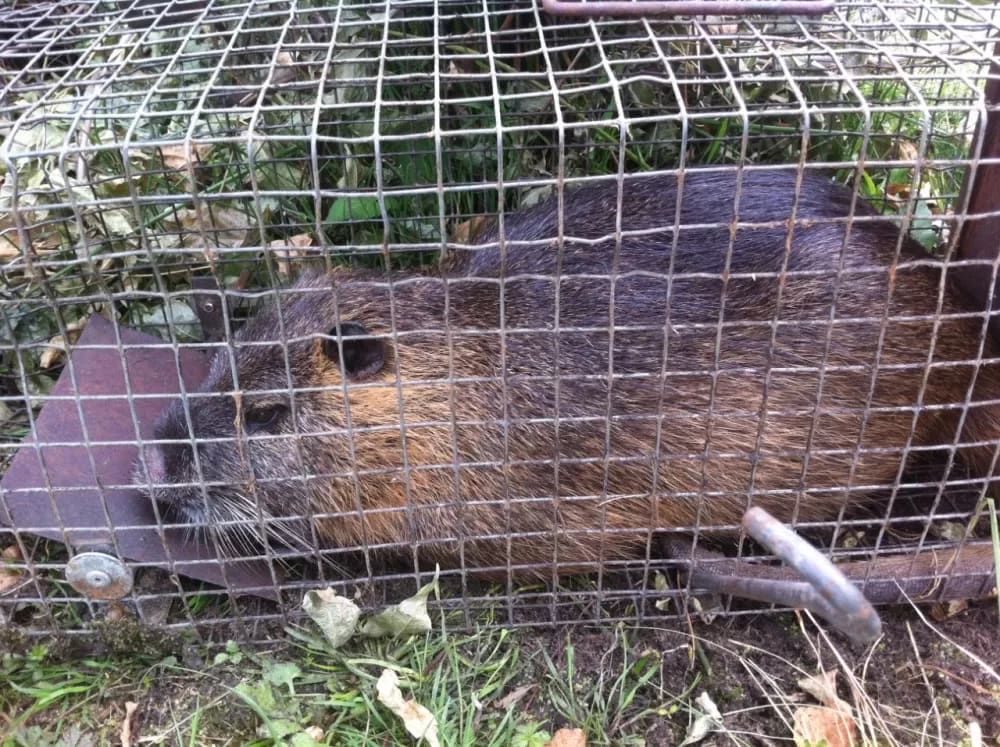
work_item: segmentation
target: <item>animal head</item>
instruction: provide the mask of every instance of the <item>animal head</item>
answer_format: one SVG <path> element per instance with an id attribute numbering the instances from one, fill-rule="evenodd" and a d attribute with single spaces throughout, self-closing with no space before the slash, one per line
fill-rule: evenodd
<path id="1" fill-rule="evenodd" d="M 148 445 L 136 469 L 135 482 L 148 488 L 152 498 L 166 505 L 184 524 L 206 528 L 233 555 L 258 544 L 265 535 L 301 549 L 312 545 L 309 517 L 318 511 L 352 510 L 352 477 L 355 467 L 351 435 L 351 403 L 358 407 L 361 420 L 371 419 L 366 412 L 383 407 L 392 407 L 393 355 L 377 294 L 363 293 L 352 286 L 332 284 L 329 277 L 309 275 L 243 326 L 228 345 L 215 353 L 208 375 L 195 392 L 175 402 L 158 418 L 154 430 L 155 444 Z M 368 390 L 352 391 L 357 385 L 368 385 Z"/>

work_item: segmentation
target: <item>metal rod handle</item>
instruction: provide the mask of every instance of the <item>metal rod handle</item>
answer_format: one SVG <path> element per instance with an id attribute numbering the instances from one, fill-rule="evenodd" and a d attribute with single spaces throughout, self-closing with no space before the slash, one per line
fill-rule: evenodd
<path id="1" fill-rule="evenodd" d="M 881 633 L 881 621 L 876 611 L 860 591 L 834 565 L 830 560 L 789 528 L 759 507 L 753 507 L 744 514 L 742 525 L 747 533 L 796 570 L 813 587 L 818 599 L 804 594 L 805 607 L 827 618 L 831 624 L 855 640 L 868 641 L 878 638 Z"/>
<path id="2" fill-rule="evenodd" d="M 652 15 L 673 15 L 677 16 L 720 15 L 736 16 L 755 15 L 820 15 L 830 12 L 835 6 L 834 0 L 645 0 L 637 2 L 626 0 L 596 0 L 592 2 L 580 2 L 576 0 L 542 0 L 542 6 L 546 13 L 559 16 L 584 17 L 606 16 L 611 17 L 640 17 Z"/>

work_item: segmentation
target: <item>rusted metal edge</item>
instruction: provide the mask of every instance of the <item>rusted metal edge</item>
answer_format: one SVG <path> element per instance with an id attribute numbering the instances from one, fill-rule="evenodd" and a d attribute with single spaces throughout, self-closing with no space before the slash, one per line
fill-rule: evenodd
<path id="1" fill-rule="evenodd" d="M 982 599 L 995 595 L 997 588 L 996 568 L 992 544 L 986 540 L 943 549 L 930 549 L 915 553 L 903 553 L 834 564 L 837 573 L 853 585 L 872 605 L 886 605 L 912 602 L 919 603 Z M 686 571 L 692 588 L 778 605 L 812 610 L 825 618 L 838 614 L 795 569 L 787 566 L 761 565 L 726 557 L 701 547 L 692 550 L 690 543 L 675 539 L 668 542 L 669 552 L 675 559 L 691 561 Z"/>
<path id="2" fill-rule="evenodd" d="M 741 16 L 752 15 L 820 15 L 830 12 L 835 6 L 835 0 L 641 0 L 635 3 L 624 0 L 595 0 L 591 2 L 580 2 L 576 0 L 541 0 L 542 9 L 551 15 L 571 17 L 640 17 L 656 15 L 690 16 L 709 15 Z"/>

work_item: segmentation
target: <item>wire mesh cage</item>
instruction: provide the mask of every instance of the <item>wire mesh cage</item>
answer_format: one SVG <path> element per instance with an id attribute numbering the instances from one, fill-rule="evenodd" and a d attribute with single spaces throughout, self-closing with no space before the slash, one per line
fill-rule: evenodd
<path id="1" fill-rule="evenodd" d="M 740 510 L 763 503 L 830 555 L 876 582 L 875 561 L 896 557 L 895 574 L 916 576 L 921 551 L 954 552 L 989 535 L 983 513 L 1000 437 L 988 304 L 961 300 L 946 280 L 964 268 L 975 285 L 995 278 L 995 257 L 962 253 L 962 231 L 999 213 L 987 205 L 970 218 L 975 174 L 991 168 L 987 122 L 1000 12 L 993 4 L 965 2 L 844 2 L 822 16 L 558 17 L 521 2 L 195 2 L 190 1 L 8 3 L 0 45 L 2 327 L 0 331 L 0 540 L 7 561 L 0 613 L 26 633 L 83 632 L 122 605 L 145 621 L 209 635 L 238 626 L 248 638 L 295 615 L 303 590 L 330 585 L 373 606 L 404 593 L 440 565 L 441 603 L 467 624 L 483 618 L 515 624 L 665 618 L 683 611 L 682 586 L 666 584 L 662 535 L 685 537 L 751 560 L 768 556 L 738 535 Z M 70 572 L 119 591 L 112 605 L 66 581 Z M 934 568 L 935 588 L 961 578 L 961 564 Z M 731 614 L 753 609 L 727 600 Z"/>

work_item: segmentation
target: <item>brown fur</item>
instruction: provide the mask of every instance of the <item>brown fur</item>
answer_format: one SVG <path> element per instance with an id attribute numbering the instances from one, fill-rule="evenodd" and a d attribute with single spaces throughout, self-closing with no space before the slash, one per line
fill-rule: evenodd
<path id="1" fill-rule="evenodd" d="M 972 375 L 978 375 L 973 402 L 994 399 L 1000 392 L 997 368 L 977 364 L 981 319 L 967 315 L 947 288 L 934 336 L 941 268 L 906 239 L 896 267 L 897 231 L 859 201 L 851 229 L 828 221 L 851 213 L 851 193 L 816 176 L 807 176 L 796 202 L 794 176 L 773 172 L 745 173 L 738 220 L 765 225 L 739 229 L 727 262 L 735 186 L 732 174 L 690 174 L 683 185 L 680 225 L 725 224 L 673 233 L 678 185 L 667 176 L 629 181 L 623 196 L 623 231 L 646 232 L 614 241 L 617 188 L 611 183 L 567 193 L 562 253 L 553 201 L 505 218 L 503 238 L 497 225 L 479 236 L 483 249 L 451 255 L 435 275 L 386 276 L 348 272 L 306 277 L 235 337 L 236 383 L 227 355 L 216 357 L 204 391 L 220 394 L 190 409 L 202 470 L 195 470 L 182 403 L 164 415 L 157 435 L 180 442 L 162 447 L 153 495 L 176 506 L 192 521 L 245 520 L 247 536 L 273 535 L 292 544 L 332 547 L 392 547 L 448 564 L 500 568 L 521 565 L 573 569 L 642 552 L 650 531 L 682 528 L 731 529 L 751 503 L 785 520 L 823 521 L 895 482 L 909 450 L 953 443 Z M 325 355 L 322 338 L 338 320 L 362 323 L 370 335 L 384 335 L 385 364 L 378 373 L 344 387 L 340 365 Z M 1000 431 L 995 404 L 968 408 L 961 442 L 995 442 Z M 240 411 L 273 402 L 295 407 L 265 432 L 239 437 Z M 993 459 L 993 443 L 960 450 L 973 471 L 986 476 Z M 305 520 L 263 529 L 270 519 L 297 516 Z M 609 345 L 615 377 L 608 392 Z M 799 222 L 788 232 L 793 202 Z M 933 342 L 935 365 L 925 366 Z"/>

